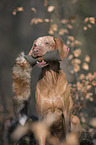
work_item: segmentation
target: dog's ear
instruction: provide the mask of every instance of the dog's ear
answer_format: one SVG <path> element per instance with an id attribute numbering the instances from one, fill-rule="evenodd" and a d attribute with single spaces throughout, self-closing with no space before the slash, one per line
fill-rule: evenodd
<path id="1" fill-rule="evenodd" d="M 55 49 L 58 49 L 59 51 L 60 56 L 62 60 L 66 57 L 69 52 L 69 48 L 58 38 L 54 38 L 55 44 L 56 44 Z"/>

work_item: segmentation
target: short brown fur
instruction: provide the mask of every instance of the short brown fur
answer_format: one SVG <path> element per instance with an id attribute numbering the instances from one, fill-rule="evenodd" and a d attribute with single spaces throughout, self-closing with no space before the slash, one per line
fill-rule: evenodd
<path id="1" fill-rule="evenodd" d="M 65 137 L 66 137 L 70 130 L 71 130 L 71 125 L 73 129 L 75 126 L 78 127 L 80 123 L 78 117 L 77 117 L 72 114 L 73 108 L 73 102 L 70 93 L 70 88 L 67 81 L 65 74 L 60 68 L 60 62 L 45 62 L 43 65 L 40 61 L 39 65 L 37 61 L 37 66 L 42 67 L 42 71 L 36 87 L 36 96 L 35 94 L 36 102 L 36 107 L 39 119 L 43 119 L 45 117 L 50 113 L 56 113 L 59 119 L 60 120 L 56 121 L 50 129 L 52 134 L 59 138 L 60 140 Z M 18 115 L 18 113 L 24 106 L 24 101 L 29 99 L 30 93 L 30 76 L 31 68 L 30 66 L 24 58 L 24 55 L 22 55 L 16 59 L 16 64 L 13 69 L 13 89 L 14 97 L 13 97 L 15 104 L 15 109 Z M 52 51 L 58 48 L 60 56 L 62 60 L 66 57 L 69 51 L 69 49 L 59 38 L 55 38 L 51 36 L 43 36 L 45 37 L 40 37 L 36 40 L 34 42 L 32 48 L 29 53 L 30 56 L 31 54 L 34 58 L 40 56 L 42 56 L 47 53 L 45 52 Z"/>
<path id="2" fill-rule="evenodd" d="M 65 134 L 65 138 L 66 137 L 69 131 L 70 129 L 71 131 L 71 119 L 73 107 L 73 102 L 70 93 L 70 89 L 64 72 L 60 68 L 60 63 L 58 62 L 50 62 L 48 66 L 44 67 L 42 67 L 42 70 L 41 75 L 37 83 L 36 90 L 36 106 L 39 119 L 41 119 L 43 118 L 51 112 L 53 113 L 57 113 L 59 118 L 59 116 L 61 116 L 59 122 L 55 123 L 55 130 L 53 124 L 53 131 L 52 129 L 53 134 L 57 136 L 60 140 Z M 51 51 L 57 49 L 58 49 L 62 60 L 67 56 L 69 49 L 59 38 L 54 38 L 50 36 L 43 36 L 45 37 L 41 37 L 36 40 L 35 41 L 31 50 L 29 53 L 29 55 L 33 55 L 35 57 L 44 55 L 47 51 Z M 35 49 L 38 50 L 38 53 L 34 55 L 34 51 Z M 46 41 L 47 43 L 49 45 L 46 45 Z M 60 128 L 60 129 L 58 132 L 58 128 Z M 34 45 L 35 43 L 35 47 Z"/>

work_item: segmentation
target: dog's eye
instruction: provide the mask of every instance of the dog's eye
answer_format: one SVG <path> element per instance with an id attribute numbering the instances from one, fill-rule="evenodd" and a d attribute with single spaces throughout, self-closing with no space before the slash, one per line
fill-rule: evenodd
<path id="1" fill-rule="evenodd" d="M 46 46 L 47 45 L 50 43 L 46 42 Z"/>
<path id="2" fill-rule="evenodd" d="M 33 45 L 36 47 L 36 44 Z"/>

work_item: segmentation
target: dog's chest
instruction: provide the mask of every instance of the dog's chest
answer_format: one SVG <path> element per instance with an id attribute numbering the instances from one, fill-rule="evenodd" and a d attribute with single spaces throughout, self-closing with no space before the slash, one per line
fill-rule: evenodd
<path id="1" fill-rule="evenodd" d="M 48 109 L 52 111 L 52 108 L 54 112 L 54 109 L 58 109 L 58 108 L 62 110 L 64 105 L 64 92 L 66 91 L 67 81 L 64 73 L 61 69 L 59 73 L 59 74 L 54 73 L 53 75 L 53 72 L 47 73 L 48 76 L 43 76 L 46 78 L 42 78 L 42 79 L 38 81 L 36 89 L 36 102 L 37 108 L 39 111 L 40 112 L 48 110 Z"/>

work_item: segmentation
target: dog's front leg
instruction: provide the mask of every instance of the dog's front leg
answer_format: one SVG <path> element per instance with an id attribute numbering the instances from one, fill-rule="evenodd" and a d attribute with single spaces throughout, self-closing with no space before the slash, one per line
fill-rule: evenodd
<path id="1" fill-rule="evenodd" d="M 64 128 L 65 132 L 65 136 L 66 138 L 70 130 L 70 125 L 71 127 L 70 122 L 70 120 L 73 106 L 73 102 L 71 97 L 70 94 L 70 89 L 67 83 L 66 88 L 66 89 L 63 95 L 64 95 L 64 106 L 63 111 L 65 126 Z"/>
<path id="2" fill-rule="evenodd" d="M 64 111 L 63 115 L 64 113 L 64 126 L 65 138 L 66 138 L 69 132 L 69 117 L 66 111 Z"/>

